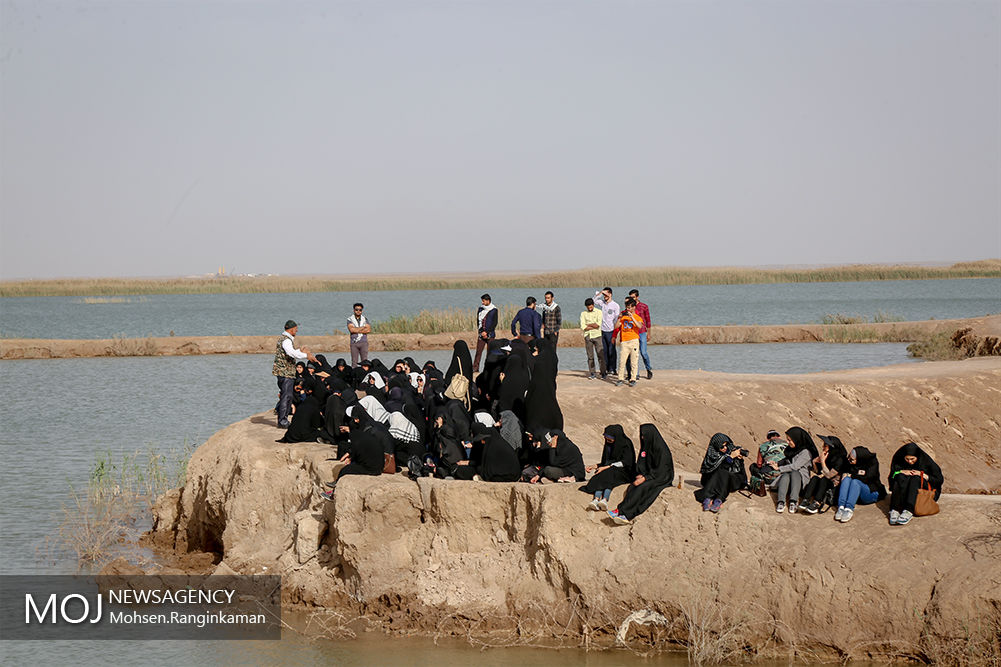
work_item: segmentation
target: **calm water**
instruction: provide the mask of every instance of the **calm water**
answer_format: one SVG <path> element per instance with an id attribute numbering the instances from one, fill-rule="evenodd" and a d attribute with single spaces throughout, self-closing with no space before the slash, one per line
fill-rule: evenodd
<path id="1" fill-rule="evenodd" d="M 473 308 L 479 305 L 480 290 L 444 290 L 436 291 L 387 291 L 383 292 L 187 295 L 160 295 L 124 297 L 124 303 L 86 303 L 82 297 L 0 298 L 0 337 L 75 338 L 109 338 L 115 335 L 135 336 L 200 335 L 264 335 L 280 333 L 282 324 L 291 317 L 300 323 L 302 334 L 326 334 L 345 331 L 345 322 L 354 301 L 364 301 L 369 319 L 383 320 L 395 315 L 416 313 L 422 309 Z M 890 281 L 758 285 L 642 287 L 641 296 L 650 306 L 655 324 L 670 325 L 778 324 L 820 322 L 826 314 L 841 313 L 872 318 L 882 312 L 905 320 L 942 319 L 979 316 L 1001 311 L 1001 279 L 968 279 L 960 280 Z M 565 318 L 577 317 L 592 289 L 555 290 Z M 491 290 L 495 304 L 522 304 L 529 293 L 541 301 L 545 286 L 535 290 Z M 615 287 L 615 297 L 621 306 L 629 286 Z"/>
<path id="2" fill-rule="evenodd" d="M 4 462 L 0 478 L 0 574 L 74 572 L 77 565 L 69 552 L 45 541 L 58 532 L 59 510 L 70 487 L 84 488 L 98 455 L 110 451 L 117 461 L 125 454 L 154 449 L 175 460 L 187 445 L 198 445 L 221 427 L 274 406 L 277 390 L 270 372 L 271 355 L 230 355 L 224 356 L 0 361 L 0 404 L 4 405 L 0 427 L 0 451 Z M 23 664 L 40 660 L 76 664 L 332 664 L 343 666 L 368 664 L 463 665 L 473 661 L 481 665 L 518 665 L 543 659 L 547 665 L 683 665 L 685 659 L 670 655 L 643 661 L 629 652 L 592 653 L 519 649 L 481 651 L 462 645 L 435 647 L 431 642 L 364 637 L 357 641 L 309 641 L 288 632 L 281 642 L 123 642 L 57 643 L 0 642 L 0 664 Z M 703 369 L 736 372 L 806 372 L 906 362 L 905 345 L 781 344 L 651 347 L 655 368 Z M 388 363 L 398 356 L 413 355 L 420 363 L 430 358 L 444 368 L 450 352 L 397 352 L 383 358 Z M 583 349 L 561 349 L 561 370 L 584 369 Z"/>

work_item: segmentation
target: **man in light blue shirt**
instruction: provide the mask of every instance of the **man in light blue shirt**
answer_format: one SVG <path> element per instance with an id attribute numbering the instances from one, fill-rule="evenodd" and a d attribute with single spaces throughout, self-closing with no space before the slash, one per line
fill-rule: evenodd
<path id="1" fill-rule="evenodd" d="M 612 298 L 612 288 L 605 287 L 595 293 L 594 301 L 596 306 L 601 309 L 602 313 L 601 333 L 603 346 L 603 353 L 606 371 L 615 375 L 617 358 L 616 349 L 612 337 L 620 312 L 620 307 Z M 606 374 L 602 374 L 602 379 L 606 379 Z"/>

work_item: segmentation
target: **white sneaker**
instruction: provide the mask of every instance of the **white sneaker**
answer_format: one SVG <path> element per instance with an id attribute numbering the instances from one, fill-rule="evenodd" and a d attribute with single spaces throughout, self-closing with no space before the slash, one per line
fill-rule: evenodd
<path id="1" fill-rule="evenodd" d="M 601 511 L 602 509 L 597 498 L 594 498 L 588 506 L 587 509 L 594 511 Z"/>
<path id="2" fill-rule="evenodd" d="M 889 514 L 889 525 L 897 525 L 900 514 L 897 510 L 891 510 Z"/>
<path id="3" fill-rule="evenodd" d="M 901 512 L 900 516 L 898 520 L 898 525 L 905 525 L 909 523 L 914 515 L 910 511 L 906 510 Z"/>
<path id="4" fill-rule="evenodd" d="M 789 505 L 789 514 L 793 514 L 797 513 L 798 507 L 798 503 L 796 502 L 791 502 Z"/>
<path id="5" fill-rule="evenodd" d="M 780 514 L 785 512 L 785 503 L 781 501 L 779 501 L 776 506 L 776 512 Z"/>
<path id="6" fill-rule="evenodd" d="M 841 520 L 842 523 L 846 523 L 850 521 L 854 514 L 854 509 L 845 509 L 843 516 Z"/>
<path id="7" fill-rule="evenodd" d="M 838 508 L 834 517 L 835 520 L 840 522 L 843 519 L 846 508 L 842 506 Z"/>
<path id="8" fill-rule="evenodd" d="M 608 507 L 608 503 L 606 499 L 601 499 L 597 501 L 597 502 L 599 510 L 603 511 L 607 511 Z"/>

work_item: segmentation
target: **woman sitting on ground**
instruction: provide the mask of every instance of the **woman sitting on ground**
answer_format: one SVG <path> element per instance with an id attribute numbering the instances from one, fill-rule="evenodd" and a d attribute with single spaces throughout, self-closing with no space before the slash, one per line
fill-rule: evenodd
<path id="1" fill-rule="evenodd" d="M 593 499 L 587 508 L 597 511 L 604 511 L 608 509 L 608 502 L 612 489 L 618 486 L 631 483 L 636 478 L 636 455 L 633 443 L 625 434 L 621 425 L 615 424 L 606 427 L 603 434 L 604 444 L 600 463 L 596 466 L 587 466 L 586 471 L 595 473 L 585 486 L 580 487 L 581 491 L 593 494 Z"/>
<path id="2" fill-rule="evenodd" d="M 746 474 L 742 460 L 746 450 L 742 450 L 735 445 L 730 437 L 723 433 L 716 433 L 711 439 L 700 469 L 702 487 L 694 493 L 696 500 L 702 503 L 703 510 L 718 513 L 731 491 L 740 490 L 746 483 Z"/>
<path id="3" fill-rule="evenodd" d="M 876 455 L 864 447 L 859 446 L 852 449 L 848 457 L 847 472 L 842 476 L 838 502 L 838 509 L 834 519 L 845 523 L 850 521 L 853 516 L 856 504 L 871 504 L 886 497 L 886 490 L 880 480 L 879 465 Z"/>
<path id="4" fill-rule="evenodd" d="M 810 471 L 810 479 L 801 495 L 801 507 L 804 512 L 810 514 L 817 514 L 822 506 L 827 493 L 837 488 L 840 474 L 844 471 L 847 460 L 847 453 L 839 438 L 835 436 L 824 436 L 819 436 L 823 443 L 820 453 L 813 461 Z M 836 504 L 832 497 L 830 505 Z"/>
<path id="5" fill-rule="evenodd" d="M 637 462 L 637 474 L 631 485 L 626 490 L 625 496 L 616 509 L 607 512 L 616 524 L 628 524 L 652 505 L 662 491 L 673 484 L 674 476 L 673 458 L 669 448 L 654 424 L 648 423 L 640 426 L 639 431 L 641 446 Z"/>
<path id="6" fill-rule="evenodd" d="M 914 515 L 914 510 L 918 490 L 924 484 L 934 490 L 934 500 L 939 499 L 944 478 L 940 467 L 927 453 L 911 441 L 898 449 L 891 461 L 891 470 L 888 480 L 891 490 L 891 501 L 889 517 L 889 525 L 906 525 Z"/>
<path id="7" fill-rule="evenodd" d="M 585 477 L 585 468 L 582 455 L 578 446 L 570 440 L 562 430 L 556 429 L 537 429 L 533 434 L 533 443 L 536 450 L 537 465 L 526 472 L 529 482 L 534 484 L 544 479 L 559 482 L 583 482 Z"/>
<path id="8" fill-rule="evenodd" d="M 800 492 L 809 480 L 809 468 L 812 461 L 818 455 L 810 434 L 803 428 L 795 426 L 786 431 L 788 443 L 785 452 L 786 462 L 781 464 L 772 461 L 769 465 L 779 473 L 779 477 L 772 482 L 772 486 L 777 492 L 776 513 L 784 513 L 788 496 L 790 514 L 797 512 Z"/>

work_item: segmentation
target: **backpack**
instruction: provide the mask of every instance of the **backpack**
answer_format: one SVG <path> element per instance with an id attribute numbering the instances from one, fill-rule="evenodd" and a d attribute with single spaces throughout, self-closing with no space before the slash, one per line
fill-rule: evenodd
<path id="1" fill-rule="evenodd" d="M 445 397 L 460 400 L 468 411 L 470 407 L 469 390 L 469 379 L 462 373 L 461 360 L 458 363 L 459 367 L 459 371 L 452 377 L 444 393 Z"/>

